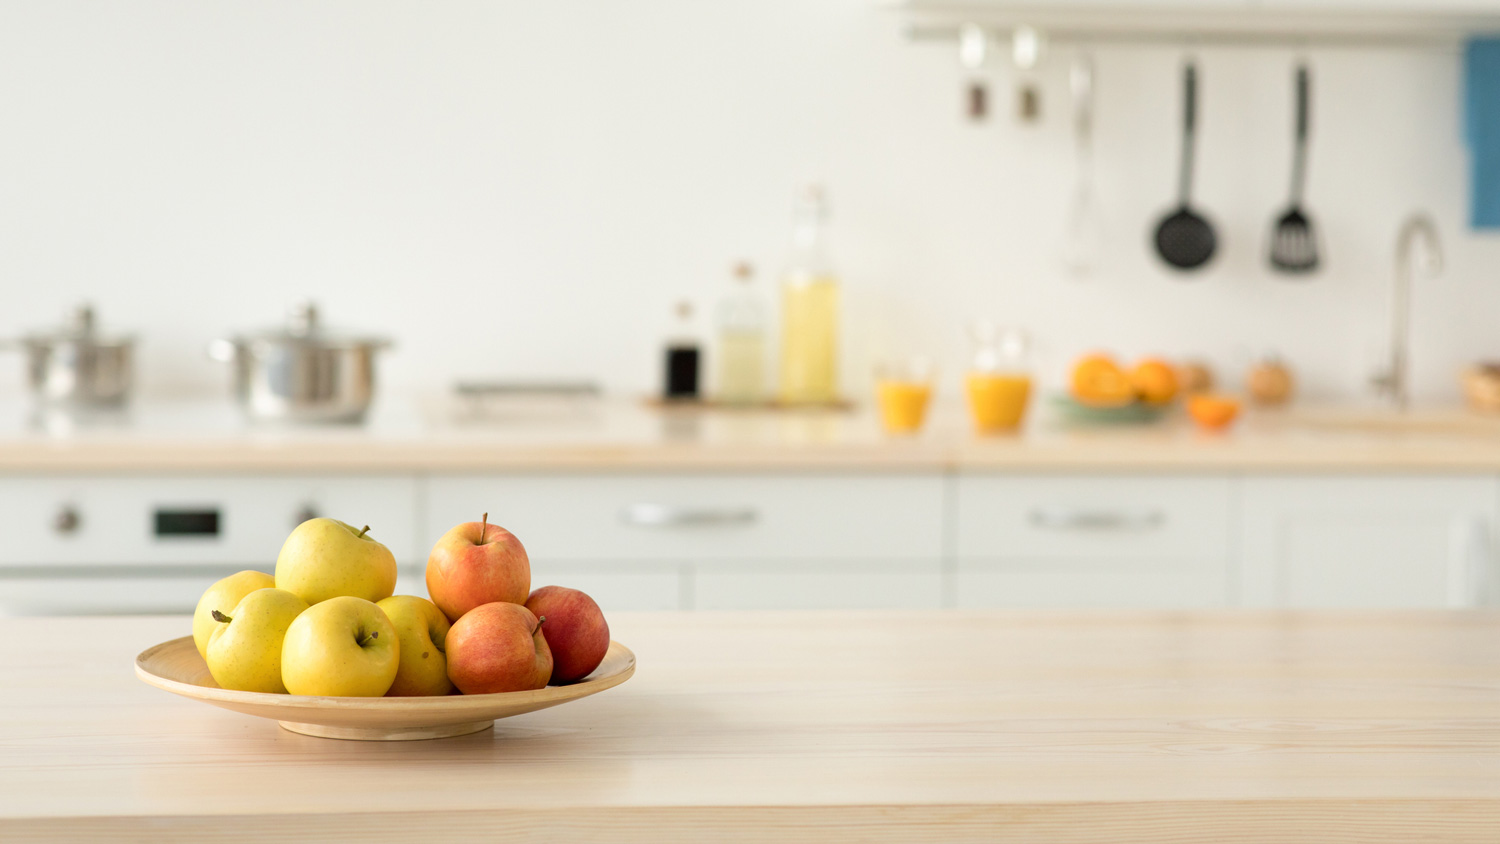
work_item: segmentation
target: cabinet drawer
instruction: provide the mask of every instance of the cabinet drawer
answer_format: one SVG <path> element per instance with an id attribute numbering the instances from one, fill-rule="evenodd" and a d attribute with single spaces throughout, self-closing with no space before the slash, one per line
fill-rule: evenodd
<path id="1" fill-rule="evenodd" d="M 896 609 L 934 609 L 942 606 L 943 576 L 939 561 L 866 563 L 844 562 L 801 563 L 769 562 L 760 564 L 737 562 L 694 566 L 692 577 L 692 608 L 711 610 Z"/>
<path id="2" fill-rule="evenodd" d="M 962 608 L 1122 608 L 1185 609 L 1222 607 L 1229 603 L 1230 581 L 1227 559 L 1210 557 L 1160 561 L 1113 559 L 1085 560 L 961 560 L 955 574 L 955 606 Z"/>
<path id="3" fill-rule="evenodd" d="M 416 541 L 416 485 L 413 479 L 394 477 L 299 478 L 295 477 L 207 477 L 119 476 L 97 477 L 56 476 L 0 479 L 0 529 L 7 540 L 0 544 L 0 564 L 233 564 L 270 571 L 288 533 L 307 515 L 316 514 L 372 526 L 371 533 L 403 562 L 425 561 L 427 547 Z"/>
<path id="4" fill-rule="evenodd" d="M 686 577 L 683 564 L 544 562 L 533 566 L 532 588 L 548 585 L 559 585 L 583 591 L 595 600 L 607 616 L 613 612 L 671 610 L 686 609 Z"/>
<path id="5" fill-rule="evenodd" d="M 937 559 L 942 549 L 943 483 L 939 475 L 630 475 L 435 476 L 429 479 L 427 533 L 435 537 L 460 522 L 476 519 L 486 510 L 492 520 L 516 532 L 534 560 L 649 560 L 658 561 L 804 559 Z"/>
<path id="6" fill-rule="evenodd" d="M 959 558 L 1115 560 L 1154 560 L 1194 558 L 1228 558 L 1230 545 L 1231 480 L 1227 478 L 964 475 L 957 480 L 956 552 Z"/>
<path id="7" fill-rule="evenodd" d="M 1243 486 L 1239 545 L 1242 557 L 1240 590 L 1246 605 L 1303 608 L 1428 608 L 1484 605 L 1490 599 L 1497 568 L 1494 540 L 1500 490 L 1494 478 L 1404 475 L 1354 477 L 1284 476 L 1246 479 Z"/>

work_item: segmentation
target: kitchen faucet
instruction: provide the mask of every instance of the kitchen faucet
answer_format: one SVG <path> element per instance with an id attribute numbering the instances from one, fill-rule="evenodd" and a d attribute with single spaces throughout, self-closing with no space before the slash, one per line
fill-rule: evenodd
<path id="1" fill-rule="evenodd" d="M 1442 268 L 1442 255 L 1436 227 L 1428 215 L 1419 213 L 1411 216 L 1403 223 L 1398 236 L 1391 306 L 1391 336 L 1389 368 L 1375 376 L 1372 383 L 1378 393 L 1389 396 L 1396 410 L 1406 410 L 1410 401 L 1409 359 L 1411 283 L 1414 275 L 1419 272 L 1426 277 L 1435 277 Z"/>

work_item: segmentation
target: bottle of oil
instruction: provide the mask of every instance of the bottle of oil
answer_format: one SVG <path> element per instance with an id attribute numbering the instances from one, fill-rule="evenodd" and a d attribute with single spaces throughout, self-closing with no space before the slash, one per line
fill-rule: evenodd
<path id="1" fill-rule="evenodd" d="M 753 285 L 754 271 L 750 264 L 742 262 L 733 267 L 734 289 L 719 305 L 719 332 L 716 398 L 723 403 L 737 405 L 755 405 L 766 398 L 766 307 Z"/>
<path id="2" fill-rule="evenodd" d="M 827 253 L 827 205 L 823 190 L 810 186 L 799 196 L 795 211 L 791 259 L 782 284 L 780 380 L 780 400 L 787 404 L 822 404 L 835 402 L 838 397 L 839 286 Z"/>

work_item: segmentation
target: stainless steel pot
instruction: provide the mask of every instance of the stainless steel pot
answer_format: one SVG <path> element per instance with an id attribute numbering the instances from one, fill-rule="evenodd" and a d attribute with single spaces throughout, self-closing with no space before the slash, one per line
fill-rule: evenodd
<path id="1" fill-rule="evenodd" d="M 105 336 L 97 332 L 93 307 L 83 305 L 75 309 L 68 324 L 58 331 L 31 334 L 21 337 L 16 344 L 25 352 L 28 381 L 33 397 L 44 406 L 71 409 L 119 407 L 128 401 L 133 383 L 133 358 L 134 338 L 126 336 Z"/>
<path id="2" fill-rule="evenodd" d="M 304 423 L 359 423 L 365 416 L 374 397 L 376 352 L 391 345 L 386 338 L 337 334 L 322 328 L 316 307 L 308 302 L 293 310 L 286 328 L 250 334 L 213 342 L 209 350 L 210 357 L 234 365 L 234 393 L 244 412 L 253 420 Z"/>

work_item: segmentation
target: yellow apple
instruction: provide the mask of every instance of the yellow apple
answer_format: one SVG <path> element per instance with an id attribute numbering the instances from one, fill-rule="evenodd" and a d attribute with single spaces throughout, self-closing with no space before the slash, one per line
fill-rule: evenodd
<path id="1" fill-rule="evenodd" d="M 219 626 L 212 616 L 214 609 L 227 614 L 249 593 L 258 589 L 275 587 L 275 582 L 272 575 L 247 569 L 228 576 L 214 583 L 203 594 L 194 612 L 192 630 L 193 638 L 198 651 L 206 660 L 210 635 Z"/>
<path id="2" fill-rule="evenodd" d="M 352 596 L 339 596 L 314 604 L 293 622 L 287 631 L 282 650 L 282 677 L 289 692 L 299 695 L 377 697 L 385 695 L 395 679 L 400 661 L 399 641 L 396 630 L 381 608 L 372 602 Z"/>
<path id="3" fill-rule="evenodd" d="M 377 604 L 386 614 L 396 631 L 399 644 L 399 665 L 395 680 L 386 694 L 390 696 L 437 696 L 450 694 L 455 689 L 447 674 L 445 644 L 450 625 L 444 614 L 432 601 L 416 596 L 398 595 L 384 599 Z"/>
<path id="4" fill-rule="evenodd" d="M 276 586 L 294 593 L 312 605 L 340 596 L 351 596 L 374 602 L 390 597 L 394 591 L 397 574 L 396 562 L 390 550 L 370 536 L 368 526 L 361 529 L 334 519 L 316 518 L 302 523 L 288 536 L 278 556 L 275 568 Z"/>
<path id="5" fill-rule="evenodd" d="M 286 693 L 282 678 L 281 663 L 284 637 L 296 618 L 308 608 L 308 604 L 292 593 L 277 588 L 262 588 L 249 593 L 228 613 L 211 610 L 217 626 L 211 633 L 206 660 L 211 674 L 222 688 L 244 691 Z"/>

